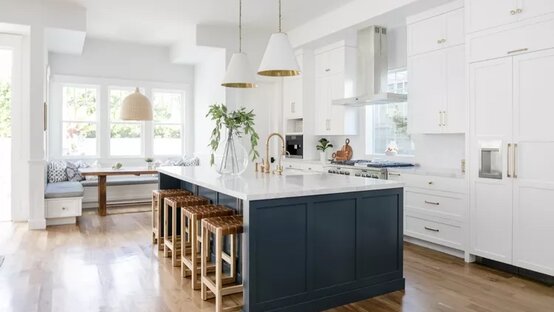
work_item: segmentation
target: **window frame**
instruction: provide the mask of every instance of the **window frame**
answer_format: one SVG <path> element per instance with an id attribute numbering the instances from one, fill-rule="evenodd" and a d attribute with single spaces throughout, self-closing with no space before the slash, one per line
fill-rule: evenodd
<path id="1" fill-rule="evenodd" d="M 101 87 L 96 84 L 73 82 L 62 82 L 60 85 L 60 100 L 58 109 L 59 113 L 59 121 L 58 125 L 59 129 L 59 145 L 61 158 L 66 159 L 96 159 L 100 154 L 100 109 Z M 96 108 L 94 121 L 87 121 L 65 120 L 63 114 L 64 104 L 63 97 L 64 87 L 81 88 L 87 89 L 92 88 L 96 90 L 96 102 L 95 104 Z M 95 125 L 96 136 L 95 149 L 95 155 L 64 155 L 63 152 L 64 131 L 63 131 L 65 123 L 91 123 Z"/>
<path id="2" fill-rule="evenodd" d="M 146 133 L 145 128 L 146 126 L 144 121 L 122 121 L 124 120 L 113 121 L 111 117 L 111 103 L 110 98 L 112 90 L 129 90 L 131 94 L 135 91 L 136 87 L 129 86 L 111 85 L 107 85 L 107 100 L 106 104 L 107 118 L 107 128 L 106 130 L 108 134 L 107 150 L 107 154 L 109 158 L 114 159 L 122 159 L 133 158 L 137 157 L 144 158 L 146 153 L 145 152 L 146 140 L 145 135 Z M 139 154 L 113 155 L 111 145 L 111 129 L 112 125 L 140 125 L 140 143 Z M 145 95 L 145 88 L 139 87 L 140 92 Z"/>
<path id="3" fill-rule="evenodd" d="M 153 110 L 154 108 L 154 95 L 156 92 L 163 93 L 161 92 L 170 93 L 177 93 L 181 95 L 180 114 L 180 123 L 162 122 L 158 122 L 153 119 L 151 123 L 152 155 L 155 157 L 172 157 L 184 155 L 185 143 L 185 131 L 186 109 L 186 93 L 184 90 L 172 89 L 157 88 L 153 88 L 151 91 L 151 95 Z M 155 139 L 154 132 L 156 126 L 180 126 L 181 140 L 181 148 L 179 154 L 156 154 L 154 151 L 154 143 Z"/>

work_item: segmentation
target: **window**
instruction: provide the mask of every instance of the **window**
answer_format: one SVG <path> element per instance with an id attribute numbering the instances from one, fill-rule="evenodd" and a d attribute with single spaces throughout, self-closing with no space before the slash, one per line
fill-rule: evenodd
<path id="1" fill-rule="evenodd" d="M 402 103 L 394 103 L 382 105 L 374 105 L 366 108 L 367 149 L 366 153 L 374 155 L 383 155 L 388 146 L 393 146 L 397 147 L 398 155 L 405 155 L 409 156 L 414 155 L 414 147 L 411 139 L 407 132 L 408 120 L 408 102 Z M 388 78 L 388 92 L 407 94 L 408 83 L 406 70 L 389 71 Z"/>
<path id="2" fill-rule="evenodd" d="M 182 154 L 182 146 L 183 120 L 184 94 L 181 92 L 157 90 L 159 91 L 153 91 L 153 142 L 153 150 L 155 155 L 178 155 Z"/>
<path id="3" fill-rule="evenodd" d="M 67 156 L 95 156 L 97 153 L 96 149 L 97 145 L 97 104 L 98 88 L 89 86 L 67 85 L 62 88 L 62 145 L 62 155 Z"/>
<path id="4" fill-rule="evenodd" d="M 142 126 L 141 122 L 135 121 L 122 121 L 120 118 L 120 110 L 123 99 L 133 92 L 133 88 L 110 88 L 109 91 L 110 127 L 110 156 L 138 156 L 142 154 Z"/>

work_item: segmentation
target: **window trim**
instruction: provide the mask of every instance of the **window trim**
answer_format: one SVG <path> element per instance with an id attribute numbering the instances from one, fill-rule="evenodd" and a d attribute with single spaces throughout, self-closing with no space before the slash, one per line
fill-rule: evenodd
<path id="1" fill-rule="evenodd" d="M 152 148 L 154 147 L 154 139 L 155 141 L 154 132 L 154 128 L 157 126 L 180 126 L 181 136 L 181 150 L 180 154 L 155 154 L 153 150 L 152 153 L 153 157 L 171 157 L 180 156 L 185 154 L 185 136 L 186 110 L 186 92 L 183 90 L 173 89 L 169 89 L 155 88 L 151 90 L 152 102 L 154 108 L 154 93 L 158 92 L 173 93 L 179 93 L 182 99 L 180 107 L 180 111 L 181 123 L 160 122 L 152 120 L 151 124 L 151 128 Z"/>
<path id="2" fill-rule="evenodd" d="M 114 85 L 109 85 L 107 88 L 107 100 L 106 107 L 107 113 L 107 124 L 108 140 L 107 144 L 108 156 L 109 158 L 120 159 L 132 158 L 136 157 L 140 157 L 144 158 L 146 141 L 145 134 L 145 121 L 129 121 L 121 120 L 113 121 L 111 115 L 111 103 L 110 101 L 111 91 L 116 90 L 130 91 L 130 93 L 134 93 L 135 87 L 124 86 Z M 111 128 L 113 124 L 130 125 L 140 125 L 140 141 L 139 154 L 134 154 L 116 155 L 112 154 L 111 141 Z M 145 92 L 144 88 L 139 87 L 140 92 L 144 94 Z"/>

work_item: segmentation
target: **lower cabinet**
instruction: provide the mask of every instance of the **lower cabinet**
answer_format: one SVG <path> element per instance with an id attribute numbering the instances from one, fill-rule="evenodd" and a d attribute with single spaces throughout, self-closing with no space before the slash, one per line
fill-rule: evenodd
<path id="1" fill-rule="evenodd" d="M 77 217 L 82 215 L 82 197 L 73 197 L 71 198 L 63 198 L 47 199 L 45 200 L 46 218 L 47 225 L 76 224 L 76 217 Z"/>

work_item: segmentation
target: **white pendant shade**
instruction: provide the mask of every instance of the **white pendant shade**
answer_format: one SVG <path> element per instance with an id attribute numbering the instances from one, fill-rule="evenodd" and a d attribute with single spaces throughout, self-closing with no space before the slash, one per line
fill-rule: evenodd
<path id="1" fill-rule="evenodd" d="M 136 88 L 135 92 L 126 97 L 123 101 L 121 106 L 120 117 L 123 120 L 134 120 L 138 121 L 147 120 L 153 120 L 152 106 L 150 101 L 147 97 L 140 93 L 139 89 Z"/>
<path id="2" fill-rule="evenodd" d="M 258 72 L 259 75 L 277 77 L 296 76 L 300 74 L 300 69 L 293 50 L 286 33 L 280 32 L 272 34 L 272 35 L 267 46 L 261 63 Z"/>
<path id="3" fill-rule="evenodd" d="M 242 52 L 234 53 L 232 56 L 222 83 L 221 85 L 225 87 L 238 88 L 253 88 L 257 87 L 256 82 L 255 84 L 256 78 L 254 72 L 251 68 L 247 55 Z"/>

